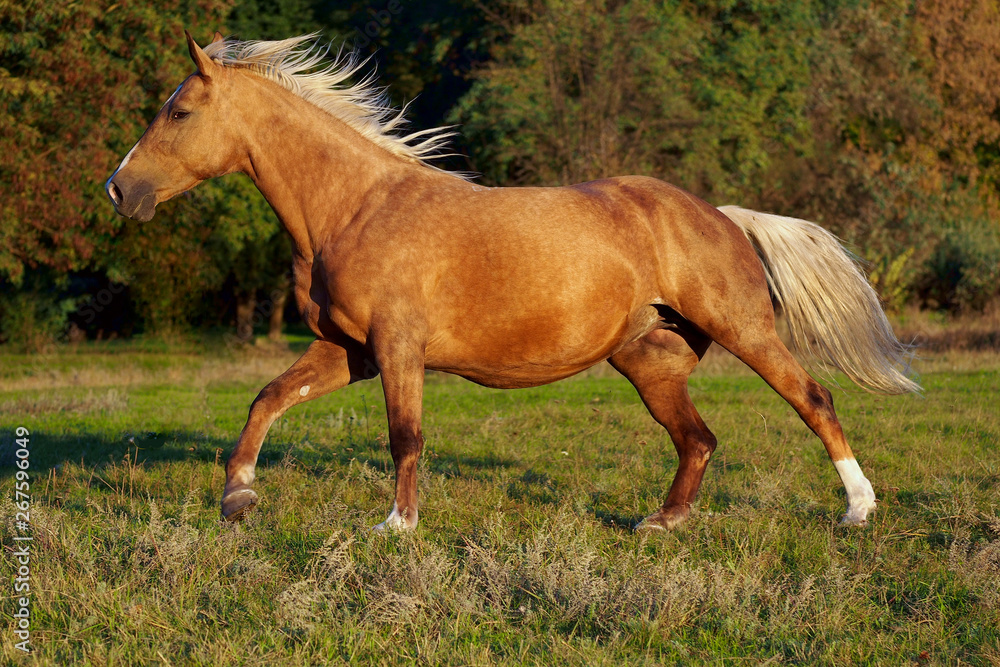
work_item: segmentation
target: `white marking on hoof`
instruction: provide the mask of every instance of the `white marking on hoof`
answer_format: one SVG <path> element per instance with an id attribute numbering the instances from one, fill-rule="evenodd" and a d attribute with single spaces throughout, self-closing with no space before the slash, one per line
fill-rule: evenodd
<path id="1" fill-rule="evenodd" d="M 863 527 L 867 526 L 867 517 L 850 510 L 842 516 L 839 522 L 839 526 L 852 527 Z"/>
<path id="2" fill-rule="evenodd" d="M 644 519 L 633 528 L 634 532 L 666 532 L 666 528 L 664 526 L 648 521 Z"/>
<path id="3" fill-rule="evenodd" d="M 863 526 L 867 524 L 867 514 L 876 509 L 876 497 L 870 481 L 865 477 L 855 459 L 851 458 L 833 462 L 844 485 L 848 501 L 847 511 L 841 519 L 840 525 L 849 526 Z"/>
<path id="4" fill-rule="evenodd" d="M 415 530 L 417 523 L 416 511 L 412 513 L 412 520 L 408 511 L 404 514 L 399 512 L 396 503 L 394 502 L 392 511 L 385 521 L 373 527 L 372 531 L 376 532 L 397 531 L 401 532 Z"/>
<path id="5" fill-rule="evenodd" d="M 305 397 L 309 393 L 310 389 L 310 385 L 304 385 L 300 388 L 299 392 L 300 396 Z"/>

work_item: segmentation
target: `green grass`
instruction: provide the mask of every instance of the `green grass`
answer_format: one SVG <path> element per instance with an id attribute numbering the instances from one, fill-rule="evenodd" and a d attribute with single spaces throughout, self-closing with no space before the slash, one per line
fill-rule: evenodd
<path id="1" fill-rule="evenodd" d="M 921 365 L 925 397 L 884 397 L 835 389 L 838 414 L 881 503 L 866 529 L 841 529 L 834 524 L 845 508 L 844 492 L 821 445 L 782 400 L 753 375 L 717 356 L 692 379 L 691 395 L 720 442 L 689 524 L 672 534 L 634 534 L 629 527 L 661 503 L 677 463 L 668 436 L 649 417 L 628 382 L 604 370 L 546 387 L 502 393 L 439 374 L 427 376 L 424 430 L 428 442 L 420 467 L 421 525 L 413 535 L 373 535 L 367 531 L 391 509 L 393 482 L 379 382 L 362 383 L 293 409 L 274 425 L 262 449 L 256 486 L 262 503 L 238 528 L 217 519 L 224 463 L 257 390 L 295 357 L 287 353 L 138 349 L 123 346 L 0 358 L 0 476 L 3 544 L 9 556 L 14 530 L 12 429 L 31 429 L 32 658 L 13 649 L 13 558 L 0 560 L 5 615 L 2 661 L 44 664 L 522 664 L 565 665 L 790 663 L 797 664 L 1000 664 L 1000 410 L 1000 358 L 994 355 L 938 357 Z"/>

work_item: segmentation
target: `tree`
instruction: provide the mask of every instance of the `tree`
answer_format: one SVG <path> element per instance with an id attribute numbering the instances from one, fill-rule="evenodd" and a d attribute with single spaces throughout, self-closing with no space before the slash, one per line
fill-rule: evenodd
<path id="1" fill-rule="evenodd" d="M 222 28 L 231 11 L 245 31 L 256 18 L 283 31 L 294 23 L 291 12 L 277 21 L 267 18 L 268 2 L 246 2 L 237 13 L 231 0 L 172 1 L 153 6 L 134 2 L 114 3 L 91 0 L 84 3 L 0 4 L 0 160 L 0 177 L 8 194 L 0 203 L 0 232 L 5 242 L 0 251 L 0 278 L 14 291 L 27 270 L 58 276 L 96 267 L 118 282 L 128 283 L 147 331 L 171 331 L 188 326 L 203 294 L 219 289 L 229 279 L 233 279 L 237 296 L 286 287 L 290 253 L 277 220 L 248 180 L 235 178 L 216 180 L 159 207 L 158 216 L 148 223 L 127 222 L 113 213 L 103 190 L 104 182 L 178 83 L 192 71 L 182 35 L 185 27 L 205 38 Z M 306 4 L 305 2 L 272 3 L 275 11 Z M 271 325 L 280 328 L 282 307 L 277 307 Z M 284 292 L 270 296 L 271 302 L 284 302 Z"/>
<path id="2" fill-rule="evenodd" d="M 493 60 L 478 73 L 477 81 L 453 114 L 477 140 L 476 162 L 494 183 L 566 183 L 626 173 L 656 174 L 709 198 L 755 200 L 775 159 L 810 148 L 803 106 L 809 73 L 798 44 L 812 19 L 798 2 L 769 3 L 757 13 L 725 2 L 700 4 L 694 9 L 684 3 L 642 0 L 620 3 L 549 0 L 509 4 L 502 16 L 511 37 L 494 47 Z"/>
<path id="3" fill-rule="evenodd" d="M 1000 167 L 999 129 L 1000 38 L 997 3 L 986 0 L 939 0 L 923 3 L 899 0 L 873 4 L 841 0 L 717 0 L 706 2 L 511 0 L 495 16 L 506 31 L 451 116 L 472 138 L 474 161 L 490 182 L 501 184 L 562 184 L 630 172 L 662 177 L 718 204 L 734 203 L 817 220 L 838 232 L 873 261 L 880 288 L 902 299 L 917 294 L 934 307 L 984 303 L 970 294 L 998 294 L 1000 246 L 995 214 Z M 970 235 L 983 240 L 973 245 L 964 240 Z"/>
<path id="4" fill-rule="evenodd" d="M 86 2 L 20 3 L 0 0 L 0 179 L 5 193 L 0 203 L 0 281 L 7 296 L 15 293 L 27 270 L 43 276 L 57 289 L 71 272 L 101 266 L 116 280 L 127 281 L 134 266 L 124 262 L 121 241 L 122 219 L 115 215 L 104 192 L 104 182 L 174 86 L 191 70 L 183 51 L 183 29 L 218 23 L 229 11 L 230 0 L 166 1 L 152 6 L 147 3 L 92 0 Z M 191 220 L 165 220 L 157 221 L 166 228 L 185 227 Z M 155 301 L 141 283 L 135 292 L 149 304 Z M 178 207 L 179 214 L 196 215 L 192 210 Z"/>
<path id="5" fill-rule="evenodd" d="M 206 240 L 206 252 L 220 279 L 216 286 L 226 285 L 235 300 L 236 338 L 245 343 L 253 339 L 254 325 L 268 319 L 268 337 L 274 342 L 280 339 L 285 305 L 290 287 L 291 246 L 287 235 L 270 208 L 248 180 L 237 177 L 228 177 L 216 182 L 223 191 L 209 194 L 213 201 L 200 200 L 202 206 L 208 205 L 216 217 L 211 234 Z M 243 0 L 234 6 L 225 23 L 235 38 L 246 40 L 273 40 L 318 31 L 321 27 L 314 17 L 313 4 L 305 0 Z"/>
<path id="6" fill-rule="evenodd" d="M 316 3 L 309 0 L 240 0 L 233 7 L 226 21 L 226 26 L 234 37 L 243 40 L 251 39 L 260 40 L 278 40 L 320 30 L 322 26 L 315 20 L 314 7 Z"/>
<path id="7" fill-rule="evenodd" d="M 504 31 L 489 12 L 492 3 L 479 0 L 446 0 L 425 4 L 414 0 L 355 0 L 348 2 L 336 0 L 319 0 L 313 4 L 315 17 L 335 44 L 357 49 L 361 54 L 370 58 L 394 105 L 407 108 L 407 115 L 414 128 L 421 129 L 444 125 L 453 106 L 469 89 L 471 82 L 468 75 L 477 64 L 488 58 L 491 45 Z M 441 157 L 437 162 L 446 168 L 469 169 L 471 165 L 463 154 Z M 460 133 L 453 139 L 458 154 L 469 147 Z"/>
<path id="8" fill-rule="evenodd" d="M 926 306 L 956 310 L 981 307 L 1000 292 L 1000 228 L 996 223 L 996 190 L 994 164 L 987 159 L 997 145 L 998 93 L 996 82 L 1000 82 L 1000 30 L 995 3 L 973 0 L 915 3 L 900 1 L 874 5 L 843 5 L 831 16 L 824 46 L 813 53 L 814 100 L 810 117 L 820 150 L 800 168 L 799 190 L 789 203 L 797 209 L 826 220 L 875 262 L 876 277 L 888 276 L 894 264 L 901 285 L 880 285 L 884 292 L 902 292 L 919 297 Z"/>
<path id="9" fill-rule="evenodd" d="M 169 93 L 165 87 L 180 80 L 190 68 L 182 63 L 183 30 L 219 20 L 230 9 L 227 0 L 158 3 L 155 9 L 147 3 L 91 1 L 86 3 L 1 1 L 0 8 L 0 178 L 6 194 L 0 204 L 0 229 L 5 241 L 0 248 L 0 273 L 6 280 L 18 281 L 26 266 L 49 266 L 60 271 L 79 269 L 92 261 L 96 249 L 108 241 L 122 224 L 109 205 L 102 186 L 116 164 L 138 136 L 136 131 L 155 111 Z"/>

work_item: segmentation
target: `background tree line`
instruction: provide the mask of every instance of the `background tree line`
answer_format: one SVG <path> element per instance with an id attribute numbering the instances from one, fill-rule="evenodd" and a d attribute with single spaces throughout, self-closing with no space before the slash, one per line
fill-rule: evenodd
<path id="1" fill-rule="evenodd" d="M 950 311 L 979 310 L 1000 295 L 1000 4 L 995 0 L 751 0 L 663 1 L 481 0 L 336 2 L 300 0 L 166 0 L 153 6 L 132 0 L 0 2 L 0 341 L 35 350 L 67 334 L 96 336 L 175 332 L 193 327 L 227 327 L 248 338 L 255 319 L 279 329 L 288 291 L 289 244 L 274 216 L 247 179 L 235 175 L 208 183 L 162 206 L 149 224 L 126 222 L 114 214 L 103 192 L 104 181 L 190 67 L 182 39 L 185 27 L 203 41 L 216 30 L 244 39 L 273 39 L 315 31 L 371 54 L 396 103 L 409 103 L 414 127 L 459 123 L 458 157 L 443 158 L 443 166 L 479 172 L 489 185 L 562 184 L 627 173 L 653 174 L 719 204 L 731 203 L 815 220 L 839 234 L 869 263 L 872 278 L 890 310 L 909 304 Z"/>

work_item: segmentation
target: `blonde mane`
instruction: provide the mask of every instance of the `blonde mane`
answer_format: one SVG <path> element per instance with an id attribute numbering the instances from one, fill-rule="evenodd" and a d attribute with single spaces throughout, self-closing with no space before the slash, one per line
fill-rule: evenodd
<path id="1" fill-rule="evenodd" d="M 405 108 L 398 110 L 391 107 L 385 89 L 377 86 L 374 71 L 364 75 L 354 85 L 344 84 L 369 62 L 355 51 L 346 51 L 342 48 L 327 62 L 331 46 L 321 46 L 317 40 L 318 32 L 278 41 L 241 41 L 227 39 L 209 44 L 203 49 L 208 56 L 221 65 L 248 69 L 257 75 L 276 83 L 345 123 L 370 141 L 397 156 L 437 169 L 426 161 L 430 158 L 443 156 L 439 151 L 447 145 L 447 139 L 455 134 L 446 127 L 428 129 L 401 135 L 395 133 L 407 124 Z"/>

